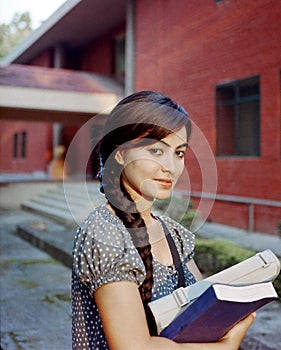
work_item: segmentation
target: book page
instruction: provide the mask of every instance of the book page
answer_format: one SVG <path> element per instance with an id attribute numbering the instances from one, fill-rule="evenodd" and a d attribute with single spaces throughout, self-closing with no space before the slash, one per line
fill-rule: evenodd
<path id="1" fill-rule="evenodd" d="M 242 286 L 233 286 L 229 285 L 217 284 L 213 285 L 213 287 L 218 299 L 223 300 L 230 301 L 245 302 L 249 302 L 258 300 L 271 297 L 278 297 L 276 292 L 271 282 L 261 283 L 252 285 Z"/>

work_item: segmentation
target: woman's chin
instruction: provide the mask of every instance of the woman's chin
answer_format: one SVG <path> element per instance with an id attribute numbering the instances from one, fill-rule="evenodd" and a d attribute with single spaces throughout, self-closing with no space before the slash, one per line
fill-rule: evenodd
<path id="1" fill-rule="evenodd" d="M 167 190 L 165 191 L 159 191 L 155 197 L 155 199 L 160 200 L 165 200 L 169 198 L 170 198 L 172 190 L 171 192 L 171 190 Z"/>

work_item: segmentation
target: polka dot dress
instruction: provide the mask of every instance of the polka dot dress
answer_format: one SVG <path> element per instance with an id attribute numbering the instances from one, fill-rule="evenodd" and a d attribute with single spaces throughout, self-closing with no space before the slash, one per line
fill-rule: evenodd
<path id="1" fill-rule="evenodd" d="M 104 284 L 117 281 L 133 281 L 140 287 L 145 277 L 145 267 L 133 243 L 130 235 L 120 219 L 118 218 L 103 204 L 92 212 L 77 232 L 75 239 L 73 253 L 72 292 L 72 340 L 73 350 L 92 350 L 109 349 L 93 294 L 95 290 Z M 162 219 L 171 233 L 181 258 L 185 275 L 186 285 L 193 284 L 196 280 L 185 264 L 192 258 L 194 247 L 194 235 L 170 218 L 163 216 Z M 154 259 L 153 262 L 154 280 L 152 301 L 173 292 L 177 285 L 178 279 L 178 274 L 174 266 L 166 266 Z"/>

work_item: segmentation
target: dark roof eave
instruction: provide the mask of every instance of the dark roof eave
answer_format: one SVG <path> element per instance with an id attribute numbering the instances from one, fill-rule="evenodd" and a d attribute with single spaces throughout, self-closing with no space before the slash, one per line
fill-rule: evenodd
<path id="1" fill-rule="evenodd" d="M 122 23 L 124 23 L 126 18 L 126 8 L 127 0 L 68 0 L 36 30 L 0 62 L 3 65 L 14 63 L 26 64 L 39 53 L 49 48 L 63 43 L 68 46 L 78 47 L 93 40 L 100 35 Z"/>

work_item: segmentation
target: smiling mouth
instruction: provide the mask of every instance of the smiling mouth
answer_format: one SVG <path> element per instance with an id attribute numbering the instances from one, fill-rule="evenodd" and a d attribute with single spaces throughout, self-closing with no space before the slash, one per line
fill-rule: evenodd
<path id="1" fill-rule="evenodd" d="M 155 181 L 161 185 L 165 187 L 170 188 L 172 187 L 172 181 L 169 179 L 154 179 L 154 181 Z"/>

